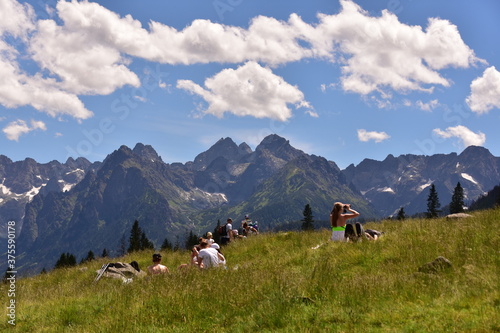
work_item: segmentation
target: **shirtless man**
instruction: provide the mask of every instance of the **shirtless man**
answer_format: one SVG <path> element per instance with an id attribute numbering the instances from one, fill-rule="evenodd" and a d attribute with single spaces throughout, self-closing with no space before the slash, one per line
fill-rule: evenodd
<path id="1" fill-rule="evenodd" d="M 161 264 L 161 260 L 162 256 L 160 254 L 156 253 L 153 255 L 152 262 L 153 260 L 153 265 L 149 266 L 148 269 L 149 274 L 154 275 L 158 274 L 169 273 L 169 271 L 167 267 Z"/>

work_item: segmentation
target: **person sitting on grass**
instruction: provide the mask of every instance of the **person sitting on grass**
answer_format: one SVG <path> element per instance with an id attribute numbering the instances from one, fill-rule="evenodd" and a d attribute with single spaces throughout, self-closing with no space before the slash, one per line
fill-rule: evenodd
<path id="1" fill-rule="evenodd" d="M 345 241 L 345 233 L 347 220 L 354 218 L 360 215 L 358 212 L 352 209 L 350 204 L 344 204 L 340 202 L 336 202 L 334 205 L 330 215 L 330 221 L 332 229 L 332 235 L 330 240 L 335 241 Z"/>
<path id="2" fill-rule="evenodd" d="M 162 258 L 161 254 L 157 253 L 155 253 L 152 258 L 153 264 L 154 265 L 149 266 L 148 269 L 149 274 L 154 275 L 160 274 L 169 273 L 169 271 L 167 267 L 161 264 L 161 260 Z"/>
<path id="3" fill-rule="evenodd" d="M 253 234 L 258 234 L 258 230 L 254 228 L 255 227 L 249 225 L 247 222 L 243 222 L 242 229 L 242 236 L 240 237 L 247 237 Z"/>
<path id="4" fill-rule="evenodd" d="M 224 256 L 214 248 L 209 246 L 209 242 L 205 240 L 200 243 L 201 249 L 198 254 L 198 264 L 200 269 L 208 269 L 214 267 L 218 267 L 222 265 L 225 261 Z"/>

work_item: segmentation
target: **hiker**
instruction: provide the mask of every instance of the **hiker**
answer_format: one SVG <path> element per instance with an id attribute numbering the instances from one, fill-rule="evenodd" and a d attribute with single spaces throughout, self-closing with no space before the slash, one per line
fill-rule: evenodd
<path id="1" fill-rule="evenodd" d="M 205 240 L 201 242 L 200 247 L 201 249 L 198 254 L 198 264 L 200 269 L 207 269 L 213 267 L 218 267 L 222 265 L 225 261 L 224 256 L 214 248 L 209 246 L 208 242 Z"/>
<path id="2" fill-rule="evenodd" d="M 225 234 L 221 236 L 221 245 L 225 245 L 232 241 L 233 237 L 232 219 L 230 218 L 228 218 L 225 227 Z"/>
<path id="3" fill-rule="evenodd" d="M 247 222 L 243 222 L 242 230 L 242 234 L 241 236 L 242 238 L 247 237 L 254 234 L 258 234 L 258 230 L 252 226 L 250 226 Z"/>
<path id="4" fill-rule="evenodd" d="M 154 253 L 152 257 L 153 265 L 149 266 L 148 269 L 149 274 L 154 275 L 158 274 L 169 273 L 169 271 L 167 267 L 161 264 L 161 258 L 162 258 L 161 254 L 157 253 Z"/>
<path id="5" fill-rule="evenodd" d="M 335 241 L 345 241 L 345 237 L 346 223 L 348 219 L 354 218 L 360 215 L 358 212 L 352 209 L 350 204 L 344 204 L 340 202 L 335 202 L 332 210 L 330 214 L 330 219 L 332 230 L 332 235 L 330 240 Z"/>

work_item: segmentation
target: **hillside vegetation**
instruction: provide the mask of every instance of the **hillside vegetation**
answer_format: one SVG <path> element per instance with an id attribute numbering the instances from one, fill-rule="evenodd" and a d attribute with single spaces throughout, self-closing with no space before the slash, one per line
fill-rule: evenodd
<path id="1" fill-rule="evenodd" d="M 499 311 L 499 234 L 497 230 L 500 213 L 499 209 L 475 212 L 473 217 L 463 220 L 429 219 L 413 219 L 402 222 L 386 221 L 365 225 L 386 233 L 376 242 L 346 243 L 327 242 L 330 231 L 273 233 L 263 234 L 233 243 L 222 250 L 228 259 L 228 270 L 199 271 L 194 269 L 181 273 L 176 267 L 189 261 L 189 252 L 163 253 L 163 262 L 171 271 L 170 275 L 147 277 L 125 285 L 119 280 L 104 278 L 94 285 L 95 272 L 104 263 L 110 261 L 129 262 L 136 259 L 144 270 L 150 263 L 151 252 L 139 252 L 121 258 L 101 259 L 72 268 L 55 270 L 48 273 L 17 281 L 17 308 L 16 327 L 18 332 L 336 332 L 500 332 Z M 419 273 L 419 267 L 441 255 L 452 262 L 452 268 L 434 273 Z M 6 285 L 2 285 L 1 304 L 8 304 Z M 6 314 L 0 325 L 1 330 L 9 327 Z"/>

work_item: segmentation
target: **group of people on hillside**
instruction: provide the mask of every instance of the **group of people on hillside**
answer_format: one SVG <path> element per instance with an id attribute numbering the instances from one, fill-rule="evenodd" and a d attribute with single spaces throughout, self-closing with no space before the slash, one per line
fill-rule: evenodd
<path id="1" fill-rule="evenodd" d="M 364 230 L 363 226 L 358 222 L 354 224 L 346 222 L 349 220 L 358 217 L 360 214 L 355 210 L 351 208 L 351 204 L 344 204 L 340 202 L 335 202 L 330 213 L 330 221 L 332 232 L 330 239 L 332 241 L 343 241 L 376 240 L 383 234 L 379 231 L 371 229 Z M 226 267 L 226 259 L 220 250 L 220 246 L 214 241 L 212 232 L 207 232 L 206 238 L 200 237 L 199 244 L 193 247 L 191 253 L 190 263 L 180 265 L 178 269 L 182 270 L 191 267 L 196 267 L 200 269 L 207 269 L 215 267 Z M 253 221 L 246 215 L 244 220 L 242 220 L 240 230 L 233 228 L 233 222 L 231 218 L 227 219 L 226 224 L 221 228 L 226 232 L 220 237 L 221 245 L 226 245 L 235 239 L 247 237 L 254 234 L 258 234 L 258 223 Z M 169 269 L 165 265 L 161 264 L 162 257 L 160 253 L 155 253 L 152 257 L 153 264 L 148 266 L 147 270 L 150 275 L 155 275 L 169 273 Z M 139 267 L 135 268 L 140 271 Z"/>
<path id="2" fill-rule="evenodd" d="M 241 228 L 237 229 L 233 227 L 233 220 L 230 218 L 227 219 L 225 226 L 223 226 L 225 232 L 221 236 L 221 244 L 225 245 L 236 239 L 249 237 L 249 236 L 258 234 L 258 221 L 253 222 L 248 215 L 245 215 L 245 219 L 241 221 Z"/>
<path id="3" fill-rule="evenodd" d="M 182 270 L 191 267 L 197 267 L 201 269 L 206 269 L 214 267 L 226 267 L 226 259 L 220 250 L 220 246 L 214 241 L 212 232 L 207 232 L 206 238 L 200 237 L 197 245 L 192 248 L 190 262 L 189 264 L 183 264 L 178 267 Z M 246 219 L 242 220 L 240 229 L 233 228 L 233 222 L 231 218 L 228 218 L 224 227 L 225 232 L 221 237 L 221 245 L 225 245 L 238 238 L 245 238 L 251 235 L 258 235 L 258 223 L 252 221 L 248 215 L 244 215 Z M 161 255 L 157 253 L 153 255 L 153 265 L 148 267 L 148 272 L 153 275 L 167 273 L 169 272 L 167 267 L 161 264 Z"/>

